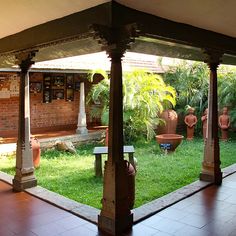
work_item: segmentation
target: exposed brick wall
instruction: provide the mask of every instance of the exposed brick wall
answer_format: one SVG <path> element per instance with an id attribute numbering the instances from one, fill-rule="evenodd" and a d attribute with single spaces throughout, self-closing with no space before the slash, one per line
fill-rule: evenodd
<path id="1" fill-rule="evenodd" d="M 8 135 L 6 134 L 9 133 L 9 135 L 16 133 L 16 131 L 18 127 L 18 108 L 19 110 L 18 102 L 18 98 L 13 98 L 9 99 L 1 99 L 0 102 L 0 136 Z"/>
<path id="2" fill-rule="evenodd" d="M 50 103 L 43 103 L 43 92 L 34 94 L 35 93 L 30 93 L 31 124 L 31 129 L 32 133 L 39 132 L 43 132 L 57 130 L 64 130 L 72 128 L 76 129 L 79 107 L 79 91 L 74 91 L 74 101 L 69 102 L 65 100 L 54 100 Z M 0 136 L 5 137 L 12 136 L 17 134 L 18 126 L 18 103 L 19 105 L 18 96 L 13 98 L 5 99 L 0 99 Z M 43 81 L 43 73 L 30 73 L 30 81 Z M 75 75 L 75 80 L 78 81 L 79 79 L 79 75 Z M 87 86 L 89 88 L 89 84 L 85 84 L 86 92 L 88 92 Z M 89 114 L 87 118 L 89 122 Z M 86 109 L 88 112 L 89 108 Z"/>
<path id="3" fill-rule="evenodd" d="M 79 92 L 75 91 L 74 96 L 74 101 L 70 102 L 63 99 L 61 100 L 54 100 L 50 103 L 43 103 L 43 93 L 37 93 L 35 94 L 31 93 L 31 105 L 30 103 L 31 111 L 31 130 L 37 130 L 40 128 L 49 129 L 47 130 L 59 129 L 68 126 L 68 127 L 72 125 L 76 126 L 77 122 L 79 107 Z M 35 73 L 30 76 L 30 81 L 43 81 L 43 73 Z"/>

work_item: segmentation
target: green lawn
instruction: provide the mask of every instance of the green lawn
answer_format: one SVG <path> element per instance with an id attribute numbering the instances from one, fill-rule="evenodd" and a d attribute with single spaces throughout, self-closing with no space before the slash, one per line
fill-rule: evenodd
<path id="1" fill-rule="evenodd" d="M 198 179 L 199 172 L 200 172 L 203 153 L 203 143 L 202 139 L 197 139 L 191 142 L 184 141 L 178 148 L 175 153 L 166 155 L 161 152 L 155 141 L 149 142 L 140 141 L 135 143 L 135 156 L 138 160 L 138 172 L 136 178 L 136 198 L 135 207 L 139 206 L 164 195 Z M 102 196 L 102 179 L 94 177 L 94 157 L 92 153 L 94 145 L 86 145 L 77 149 L 77 155 L 55 151 L 48 151 L 42 154 L 41 167 L 35 171 L 39 185 L 82 203 L 90 205 L 99 208 L 101 207 L 100 200 Z M 220 143 L 221 149 L 222 168 L 227 166 L 236 162 L 236 140 Z M 14 158 L 2 158 L 0 162 L 0 170 L 14 175 L 14 168 L 15 162 Z"/>

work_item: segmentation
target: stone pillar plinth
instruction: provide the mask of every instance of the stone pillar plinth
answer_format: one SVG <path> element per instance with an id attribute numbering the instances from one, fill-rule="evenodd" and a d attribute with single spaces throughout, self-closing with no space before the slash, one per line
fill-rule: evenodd
<path id="1" fill-rule="evenodd" d="M 33 52 L 26 52 L 18 55 L 17 58 L 19 66 L 21 70 L 20 75 L 20 82 L 19 105 L 19 112 L 18 135 L 16 156 L 16 172 L 13 181 L 13 191 L 21 191 L 27 188 L 33 187 L 37 185 L 37 181 L 34 174 L 33 158 L 32 149 L 30 138 L 30 104 L 29 81 L 29 69 L 33 63 L 32 59 L 36 54 Z"/>
<path id="2" fill-rule="evenodd" d="M 218 130 L 218 101 L 217 96 L 218 98 L 217 89 L 217 68 L 219 64 L 222 53 L 217 52 L 213 51 L 206 51 L 207 57 L 207 63 L 209 67 L 210 71 L 210 79 L 208 97 L 208 112 L 207 127 L 205 143 L 204 152 L 204 159 L 202 163 L 202 170 L 200 174 L 200 180 L 212 182 L 216 184 L 221 184 L 222 180 L 222 173 L 220 167 L 221 162 L 220 161 L 219 143 Z"/>
<path id="3" fill-rule="evenodd" d="M 85 105 L 85 91 L 84 82 L 81 82 L 80 85 L 80 100 L 79 109 L 78 120 L 76 132 L 78 134 L 86 134 L 88 133 L 87 126 L 86 118 Z"/>

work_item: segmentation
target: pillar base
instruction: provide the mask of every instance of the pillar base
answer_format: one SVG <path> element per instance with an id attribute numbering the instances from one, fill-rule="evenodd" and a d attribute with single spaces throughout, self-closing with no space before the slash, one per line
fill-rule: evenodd
<path id="1" fill-rule="evenodd" d="M 101 215 L 98 216 L 98 227 L 100 231 L 108 233 L 112 235 L 119 235 L 132 228 L 133 222 L 133 215 L 131 212 L 131 214 L 127 216 L 123 216 L 119 218 L 113 219 L 109 218 L 105 216 Z"/>
<path id="2" fill-rule="evenodd" d="M 76 129 L 76 133 L 79 134 L 88 134 L 88 129 L 85 127 L 79 127 Z"/>
<path id="3" fill-rule="evenodd" d="M 222 183 L 222 172 L 219 172 L 216 176 L 214 173 L 210 174 L 211 173 L 205 173 L 201 172 L 199 177 L 201 181 L 211 182 L 216 184 L 219 185 Z"/>
<path id="4" fill-rule="evenodd" d="M 37 180 L 33 175 L 32 178 L 28 178 L 24 179 L 24 177 L 20 179 L 19 179 L 15 177 L 13 180 L 13 191 L 18 192 L 24 191 L 25 189 L 37 186 Z"/>

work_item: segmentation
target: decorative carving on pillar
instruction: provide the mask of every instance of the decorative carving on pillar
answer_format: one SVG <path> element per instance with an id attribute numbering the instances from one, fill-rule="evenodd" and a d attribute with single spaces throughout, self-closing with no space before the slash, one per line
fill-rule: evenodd
<path id="1" fill-rule="evenodd" d="M 16 173 L 13 180 L 13 191 L 21 191 L 27 188 L 29 188 L 37 185 L 37 181 L 34 175 L 32 148 L 30 138 L 30 104 L 29 81 L 29 74 L 28 72 L 32 64 L 35 64 L 32 60 L 35 55 L 36 51 L 32 51 L 28 52 L 23 52 L 16 55 L 16 61 L 19 66 L 21 70 L 20 75 L 20 85 L 19 108 L 19 112 L 18 135 L 17 145 L 16 162 Z"/>
<path id="2" fill-rule="evenodd" d="M 129 195 L 128 176 L 127 161 L 124 160 L 123 155 L 123 107 L 122 84 L 122 58 L 127 48 L 130 48 L 130 43 L 134 42 L 134 38 L 137 37 L 137 29 L 135 24 L 117 28 L 111 28 L 99 25 L 93 25 L 92 29 L 94 30 L 95 37 L 102 45 L 102 49 L 106 51 L 111 60 L 110 98 L 109 107 L 109 129 L 108 152 L 108 159 L 105 164 L 102 208 L 100 215 L 98 217 L 98 226 L 100 230 L 105 231 L 113 235 L 119 234 L 132 227 L 133 221 L 133 215 L 130 210 L 129 201 L 130 196 Z"/>
<path id="3" fill-rule="evenodd" d="M 206 58 L 206 63 L 208 64 L 210 71 L 210 79 L 208 97 L 208 112 L 207 127 L 205 143 L 204 152 L 204 159 L 202 163 L 202 170 L 200 174 L 200 179 L 206 181 L 213 182 L 216 184 L 221 184 L 222 180 L 222 173 L 220 167 L 221 162 L 220 161 L 219 145 L 218 130 L 218 115 L 217 82 L 217 69 L 219 64 L 220 64 L 223 53 L 218 51 L 212 50 L 205 50 Z"/>
<path id="4" fill-rule="evenodd" d="M 82 82 L 80 84 L 80 101 L 79 108 L 78 121 L 76 133 L 81 134 L 86 134 L 88 133 L 87 126 L 86 118 L 85 103 L 85 84 L 86 83 Z"/>

